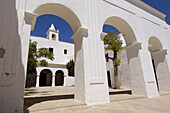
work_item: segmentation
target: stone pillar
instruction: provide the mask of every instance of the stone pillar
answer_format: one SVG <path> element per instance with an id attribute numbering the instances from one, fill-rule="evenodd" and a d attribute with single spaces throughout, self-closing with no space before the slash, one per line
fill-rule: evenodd
<path id="1" fill-rule="evenodd" d="M 170 86 L 169 88 L 170 84 L 170 75 L 168 66 L 167 61 L 166 55 L 167 53 L 167 49 L 162 49 L 162 50 L 154 52 L 151 53 L 152 57 L 153 61 L 154 60 L 153 64 L 154 63 L 156 74 L 158 84 L 159 88 L 159 92 L 162 93 L 169 93 L 170 91 Z"/>
<path id="2" fill-rule="evenodd" d="M 132 90 L 132 94 L 138 95 L 142 95 L 146 96 L 150 98 L 159 96 L 159 95 L 155 81 L 155 78 L 151 59 L 150 54 L 150 53 L 146 48 L 142 48 L 140 42 L 137 42 L 125 48 L 127 52 L 128 63 L 129 65 L 130 71 L 130 75 Z"/>
<path id="3" fill-rule="evenodd" d="M 2 57 L 0 63 L 0 92 L 1 90 L 0 97 L 0 112 L 3 113 L 23 113 L 23 106 L 24 102 L 23 100 L 24 96 L 24 92 L 26 75 L 26 70 L 27 62 L 30 32 L 31 30 L 31 24 L 29 24 L 33 18 L 27 17 L 24 11 L 25 11 L 25 0 L 17 0 L 9 2 L 7 1 L 2 1 L 0 5 L 0 7 L 4 9 L 4 11 L 0 13 L 1 15 L 0 20 L 4 20 L 0 22 L 2 28 L 3 28 L 0 32 L 1 36 L 0 38 L 1 42 L 0 44 L 0 48 L 5 49 L 5 54 L 0 57 Z M 5 9 L 9 7 L 11 7 L 7 10 Z"/>
<path id="4" fill-rule="evenodd" d="M 52 87 L 56 86 L 55 85 L 55 75 L 52 75 Z"/>
<path id="5" fill-rule="evenodd" d="M 148 36 L 145 30 L 147 29 L 144 29 L 148 26 L 144 26 L 143 22 L 143 18 L 139 15 L 137 15 L 136 14 L 134 23 L 136 26 L 136 39 L 141 42 L 142 42 L 142 46 L 138 46 L 138 51 L 135 59 L 135 55 L 132 59 L 129 65 L 130 65 L 130 73 L 131 73 L 133 70 L 134 74 L 130 74 L 134 76 L 130 77 L 132 78 L 136 78 L 136 83 L 141 83 L 141 79 L 143 83 L 143 87 L 142 85 L 136 85 L 136 87 L 134 91 L 134 94 L 143 95 L 147 96 L 149 98 L 155 97 L 159 96 L 159 95 L 156 83 L 155 76 L 153 68 L 151 55 L 148 46 L 148 42 L 146 43 L 147 40 L 146 40 Z M 136 75 L 138 74 L 138 79 L 135 75 L 135 72 L 136 70 Z M 143 91 L 139 89 L 141 88 L 138 87 L 142 87 Z M 137 48 L 136 50 L 132 50 L 132 52 L 135 51 L 137 51 Z M 133 55 L 132 53 L 131 57 Z M 136 62 L 137 64 L 134 63 Z M 137 68 L 138 65 L 138 70 Z M 133 94 L 133 91 L 132 92 Z M 143 92 L 144 91 L 146 92 Z"/>
<path id="6" fill-rule="evenodd" d="M 39 86 L 40 75 L 37 75 L 36 80 L 36 87 L 40 87 Z"/>
<path id="7" fill-rule="evenodd" d="M 25 12 L 25 18 L 24 16 L 25 21 L 23 27 L 22 34 L 22 38 L 21 42 L 22 50 L 21 49 L 22 53 L 22 58 L 24 65 L 24 70 L 28 70 L 27 69 L 27 63 L 28 59 L 29 45 L 30 36 L 31 28 L 32 30 L 34 25 L 31 24 L 35 24 L 36 18 L 37 15 L 33 13 L 27 12 Z M 26 75 L 26 71 L 25 72 Z"/>
<path id="8" fill-rule="evenodd" d="M 148 98 L 157 97 L 159 96 L 159 93 L 157 87 L 155 76 L 153 67 L 152 63 L 152 59 L 149 51 L 148 48 L 143 48 L 140 52 L 139 50 L 139 54 L 141 59 L 141 64 L 143 65 L 141 65 L 143 70 L 143 74 L 145 82 L 143 83 L 145 83 L 147 96 Z"/>
<path id="9" fill-rule="evenodd" d="M 73 36 L 72 39 L 74 39 L 75 45 L 75 99 L 81 101 L 85 102 L 88 105 L 100 104 L 109 102 L 109 96 L 106 71 L 106 65 L 104 51 L 104 44 L 100 42 L 102 42 L 98 36 L 97 43 L 99 44 L 93 45 L 94 44 L 93 42 L 94 40 L 88 34 L 88 30 L 84 28 L 80 28 Z M 98 54 L 97 55 L 97 51 L 100 50 Z M 94 46 L 95 48 L 91 47 Z M 95 38 L 97 37 L 92 37 Z"/>

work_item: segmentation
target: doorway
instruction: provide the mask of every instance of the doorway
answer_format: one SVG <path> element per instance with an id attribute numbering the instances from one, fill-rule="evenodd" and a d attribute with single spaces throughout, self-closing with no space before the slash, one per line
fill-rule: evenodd
<path id="1" fill-rule="evenodd" d="M 52 72 L 50 70 L 46 69 L 44 70 L 42 70 L 40 74 L 40 80 L 39 85 L 42 86 L 51 86 L 52 82 Z"/>
<path id="2" fill-rule="evenodd" d="M 55 86 L 63 86 L 64 84 L 64 72 L 60 70 L 56 71 L 55 84 Z"/>

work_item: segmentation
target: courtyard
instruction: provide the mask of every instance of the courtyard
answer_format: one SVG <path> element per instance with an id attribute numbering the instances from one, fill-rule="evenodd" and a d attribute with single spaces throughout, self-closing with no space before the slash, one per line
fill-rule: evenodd
<path id="1" fill-rule="evenodd" d="M 117 90 L 109 88 L 110 99 L 111 103 L 96 105 L 88 106 L 84 103 L 79 101 L 74 100 L 74 87 L 69 87 L 59 86 L 57 87 L 44 87 L 34 88 L 36 87 L 30 88 L 26 88 L 25 92 L 24 101 L 24 112 L 27 113 L 88 113 L 139 113 L 169 113 L 170 111 L 170 94 L 163 94 L 159 97 L 154 98 L 150 98 L 150 99 L 143 96 L 141 96 L 131 95 L 131 90 L 129 89 L 123 89 Z"/>

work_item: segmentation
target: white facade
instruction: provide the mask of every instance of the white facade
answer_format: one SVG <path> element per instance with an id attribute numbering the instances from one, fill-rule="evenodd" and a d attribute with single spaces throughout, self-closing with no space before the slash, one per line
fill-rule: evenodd
<path id="1" fill-rule="evenodd" d="M 66 67 L 66 65 L 70 60 L 74 60 L 74 44 L 65 42 L 59 41 L 59 30 L 55 30 L 53 23 L 47 32 L 47 38 L 42 37 L 32 36 L 30 38 L 32 42 L 36 41 L 37 43 L 37 49 L 42 48 L 49 48 L 49 52 L 50 50 L 54 55 L 54 60 L 50 60 L 45 58 L 40 58 L 39 61 L 41 60 L 45 60 L 48 62 L 49 66 L 47 67 L 39 66 L 36 68 L 37 72 L 36 83 L 36 87 L 38 87 L 41 85 L 38 83 L 42 82 L 40 81 L 41 76 L 45 76 L 46 75 L 41 75 L 41 72 L 44 70 L 49 70 L 51 74 L 50 75 L 46 77 L 46 79 L 50 79 L 47 85 L 56 86 L 57 77 L 56 72 L 58 71 L 62 71 L 63 75 L 62 75 L 64 79 L 63 84 L 65 86 L 73 86 L 74 84 L 74 77 L 69 77 L 68 75 L 68 71 Z M 33 80 L 30 78 L 34 76 L 26 76 L 28 77 L 27 82 L 29 82 L 29 80 Z"/>
<path id="2" fill-rule="evenodd" d="M 14 112 L 19 113 L 23 113 L 23 103 L 24 87 L 26 75 L 26 70 L 28 51 L 30 32 L 34 28 L 36 17 L 45 14 L 52 14 L 60 17 L 67 21 L 73 30 L 74 34 L 72 37 L 75 42 L 75 99 L 84 102 L 89 105 L 96 104 L 107 103 L 109 102 L 109 98 L 107 78 L 107 73 L 104 49 L 103 38 L 106 34 L 102 33 L 103 24 L 108 24 L 117 28 L 124 36 L 127 46 L 125 49 L 127 53 L 127 58 L 130 75 L 132 89 L 132 93 L 138 95 L 143 95 L 149 97 L 149 98 L 159 96 L 158 89 L 156 82 L 156 77 L 159 84 L 159 92 L 170 92 L 169 85 L 170 87 L 170 76 L 169 72 L 170 68 L 170 47 L 169 43 L 170 29 L 169 25 L 166 24 L 165 19 L 165 15 L 149 6 L 139 0 L 86 0 L 82 1 L 78 0 L 29 0 L 25 2 L 27 0 L 4 0 L 0 2 L 1 11 L 0 22 L 1 28 L 0 32 L 1 36 L 0 47 L 3 52 L 1 52 L 0 65 L 0 112 L 10 113 Z M 153 59 L 154 61 L 157 77 L 155 75 L 152 60 Z"/>

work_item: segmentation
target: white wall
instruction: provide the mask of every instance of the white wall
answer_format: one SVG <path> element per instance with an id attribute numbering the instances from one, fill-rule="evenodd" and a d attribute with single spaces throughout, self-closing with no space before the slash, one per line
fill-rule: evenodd
<path id="1" fill-rule="evenodd" d="M 130 75 L 130 71 L 128 63 L 127 54 L 126 50 L 122 49 L 124 50 L 121 50 L 118 54 L 118 58 L 119 58 L 121 62 L 120 66 L 118 66 L 118 72 L 119 84 L 120 88 L 126 88 L 131 89 L 131 84 Z M 110 71 L 111 85 L 111 87 L 115 88 L 114 87 L 115 85 L 114 80 L 114 72 L 113 61 L 111 60 L 108 61 L 110 62 L 106 62 L 107 71 Z M 108 56 L 112 58 L 113 58 L 113 52 L 111 51 L 106 51 L 107 54 L 108 52 Z"/>
<path id="2" fill-rule="evenodd" d="M 106 66 L 104 66 L 105 62 L 104 57 L 104 53 L 102 41 L 100 39 L 100 34 L 102 31 L 103 25 L 109 17 L 116 17 L 116 20 L 122 19 L 121 20 L 118 25 L 114 20 L 109 23 L 115 23 L 116 27 L 120 28 L 122 33 L 124 34 L 127 42 L 127 52 L 131 78 L 133 79 L 131 83 L 133 91 L 133 94 L 141 95 L 145 95 L 149 97 L 155 97 L 159 95 L 157 89 L 154 76 L 152 64 L 150 57 L 150 53 L 148 50 L 148 41 L 150 36 L 154 35 L 161 38 L 159 39 L 163 41 L 162 44 L 167 47 L 164 48 L 169 48 L 167 41 L 165 41 L 168 32 L 169 26 L 165 23 L 163 14 L 144 4 L 139 1 L 137 2 L 133 0 L 124 0 L 118 1 L 108 0 L 102 1 L 104 0 L 87 0 L 80 3 L 78 0 L 74 0 L 74 2 L 57 1 L 51 0 L 50 3 L 59 3 L 67 7 L 77 15 L 69 15 L 68 11 L 62 10 L 72 18 L 67 18 L 67 16 L 63 15 L 59 12 L 56 13 L 51 10 L 56 7 L 55 6 L 48 9 L 47 1 L 41 0 L 37 1 L 37 2 L 33 1 L 29 1 L 27 5 L 26 9 L 32 12 L 37 12 L 39 15 L 47 13 L 54 14 L 62 17 L 68 21 L 73 29 L 74 33 L 78 33 L 77 32 L 80 26 L 76 26 L 76 20 L 78 24 L 77 17 L 80 21 L 82 28 L 87 28 L 88 32 L 87 38 L 80 39 L 82 43 L 75 45 L 81 48 L 76 51 L 76 57 L 79 62 L 75 64 L 83 63 L 79 65 L 82 66 L 83 71 L 79 76 L 85 77 L 82 82 L 86 84 L 82 87 L 85 87 L 86 95 L 89 99 L 93 97 L 91 93 L 95 93 L 90 89 L 94 86 L 90 85 L 86 85 L 94 82 L 103 81 L 102 83 L 107 84 L 106 78 Z M 104 88 L 107 92 L 107 87 L 104 87 L 104 85 L 100 85 L 95 87 L 97 92 L 99 87 Z M 40 4 L 47 4 L 43 7 L 40 7 L 39 8 Z M 94 103 L 93 102 L 87 99 L 88 103 Z M 74 19 L 74 22 L 69 19 Z M 134 1 L 133 3 L 128 1 Z M 39 10 L 42 8 L 45 10 Z M 78 74 L 79 71 L 75 72 Z M 79 38 L 82 36 L 78 36 Z M 108 94 L 104 94 L 105 96 Z M 169 55 L 166 56 L 169 57 Z M 169 66 L 169 60 L 168 63 Z"/>
<path id="3" fill-rule="evenodd" d="M 49 40 L 49 39 L 41 37 L 31 36 L 30 38 L 32 42 L 35 41 L 38 43 L 37 46 L 37 48 L 53 48 L 54 59 L 53 61 L 48 59 L 45 60 L 47 60 L 49 64 L 62 64 L 66 65 L 66 63 L 70 61 L 72 58 L 74 61 L 74 44 L 60 41 Z M 67 54 L 64 54 L 64 49 L 68 50 L 67 51 Z M 39 60 L 43 59 L 45 58 L 42 58 Z"/>
<path id="4" fill-rule="evenodd" d="M 154 97 L 159 96 L 156 85 L 153 70 L 150 53 L 148 49 L 148 41 L 151 36 L 154 36 L 158 38 L 162 44 L 164 48 L 168 50 L 167 55 L 166 54 L 168 67 L 170 70 L 170 57 L 169 53 L 170 47 L 169 43 L 170 29 L 169 25 L 167 25 L 163 19 L 160 19 L 165 16 L 152 8 L 146 8 L 148 5 L 143 5 L 143 10 L 137 6 L 142 5 L 137 3 L 134 5 L 126 1 L 141 2 L 138 0 L 83 0 L 85 1 L 75 0 L 68 1 L 60 0 L 29 0 L 26 5 L 24 0 L 7 0 L 3 1 L 0 1 L 0 14 L 4 16 L 0 16 L 1 34 L 1 40 L 0 44 L 1 48 L 5 49 L 5 53 L 4 58 L 0 59 L 0 92 L 0 112 L 10 113 L 15 112 L 22 113 L 23 101 L 24 87 L 27 59 L 29 36 L 30 23 L 23 22 L 24 16 L 24 10 L 33 13 L 38 13 L 38 15 L 47 14 L 55 14 L 65 19 L 72 27 L 74 33 L 77 33 L 78 29 L 85 28 L 87 33 L 82 32 L 76 37 L 80 38 L 76 46 L 80 47 L 76 53 L 76 66 L 82 66 L 76 70 L 77 77 L 82 82 L 78 81 L 77 94 L 80 98 L 79 99 L 90 105 L 93 104 L 105 103 L 109 102 L 108 90 L 106 76 L 106 68 L 105 64 L 103 43 L 100 38 L 100 34 L 102 31 L 103 25 L 108 18 L 115 16 L 125 20 L 133 31 L 136 38 L 136 42 L 142 43 L 142 45 L 129 45 L 131 46 L 128 51 L 129 58 L 130 72 L 131 77 L 135 78 L 132 83 L 135 89 L 133 89 L 134 94 L 143 95 L 150 97 Z M 41 10 L 35 10 L 43 4 L 47 4 Z M 122 31 L 127 31 L 126 26 Z M 156 12 L 156 17 L 152 14 Z M 25 18 L 26 20 L 30 20 L 30 18 Z M 65 5 L 67 8 L 60 6 Z M 52 5 L 48 4 L 50 3 L 55 3 Z M 133 35 L 129 35 L 130 38 Z M 162 67 L 165 65 L 159 65 Z M 57 3 L 61 5 L 56 5 Z"/>
<path id="5" fill-rule="evenodd" d="M 0 112 L 3 113 L 22 113 L 23 111 L 23 103 L 24 89 L 25 83 L 24 85 L 25 79 L 25 65 L 26 67 L 25 62 L 26 64 L 23 54 L 23 48 L 22 46 L 24 41 L 26 37 L 25 38 L 21 38 L 23 34 L 22 30 L 24 22 L 24 12 L 25 0 L 4 0 L 0 1 L 0 26 L 1 24 L 0 31 L 0 35 L 1 33 L 0 40 L 0 48 L 1 48 L 5 49 L 5 53 L 3 57 L 1 58 L 0 59 Z"/>
<path id="6" fill-rule="evenodd" d="M 74 44 L 66 42 L 59 41 L 57 40 L 55 41 L 47 38 L 34 36 L 31 36 L 30 38 L 32 42 L 35 41 L 37 42 L 37 49 L 42 48 L 53 48 L 54 59 L 53 61 L 45 58 L 40 58 L 39 60 L 45 59 L 47 62 L 48 60 L 49 66 L 47 67 L 38 66 L 36 69 L 37 71 L 37 75 L 40 75 L 41 71 L 45 69 L 49 69 L 52 73 L 52 75 L 56 75 L 54 74 L 59 70 L 63 71 L 64 73 L 64 86 L 70 86 L 74 85 L 74 78 L 70 78 L 68 75 L 68 71 L 66 67 L 66 65 L 69 61 L 73 59 L 74 61 Z M 64 54 L 64 50 L 66 49 L 67 50 L 67 54 Z M 57 37 L 56 37 L 57 39 L 59 38 Z"/>

